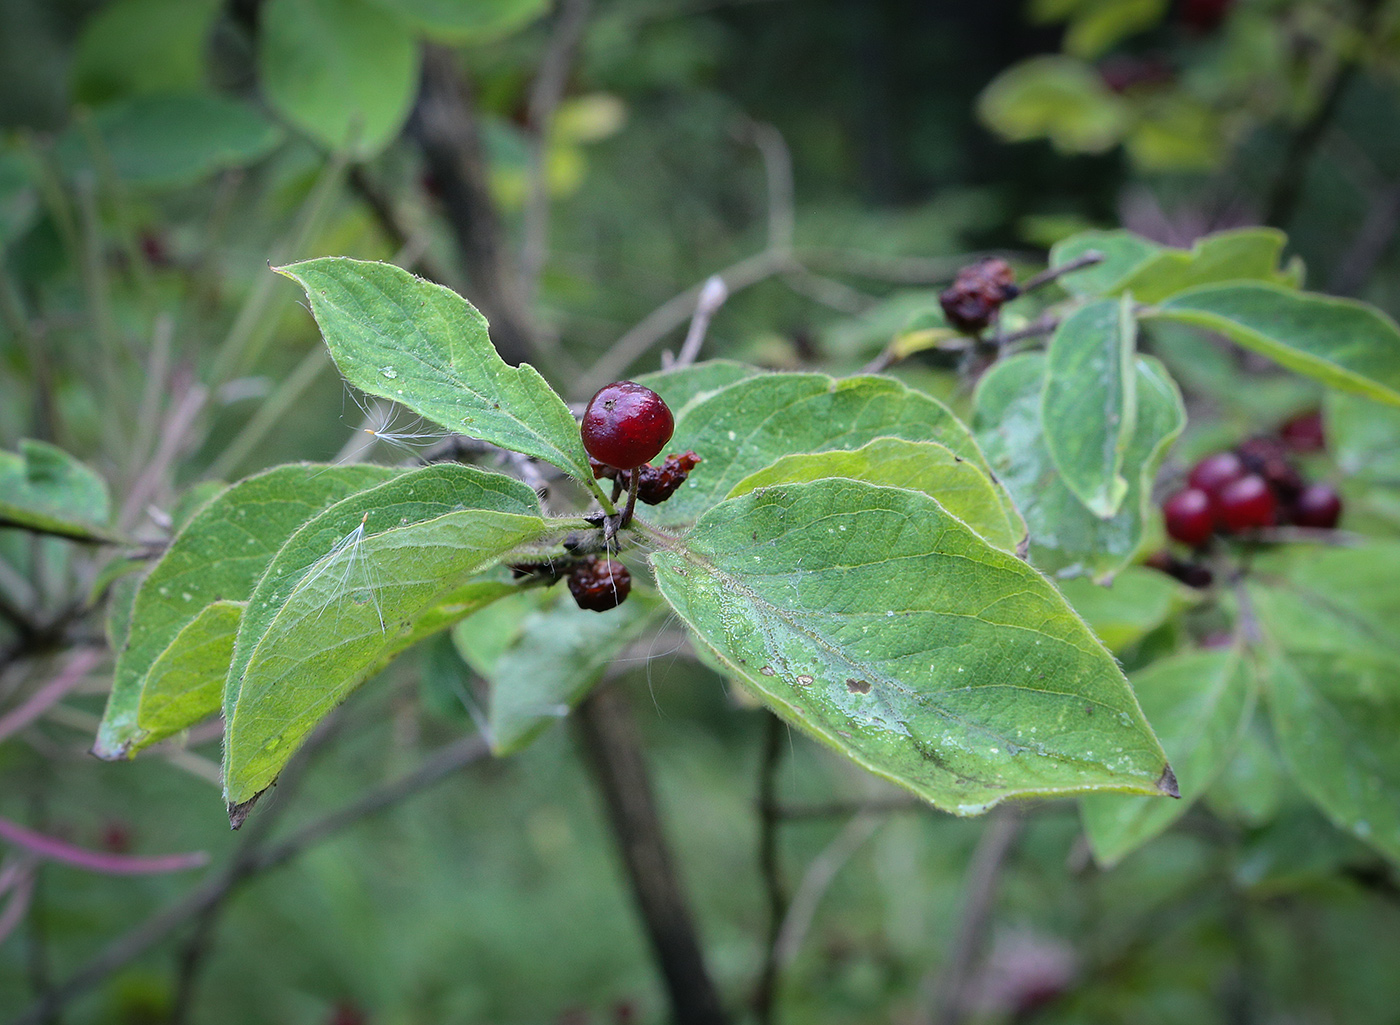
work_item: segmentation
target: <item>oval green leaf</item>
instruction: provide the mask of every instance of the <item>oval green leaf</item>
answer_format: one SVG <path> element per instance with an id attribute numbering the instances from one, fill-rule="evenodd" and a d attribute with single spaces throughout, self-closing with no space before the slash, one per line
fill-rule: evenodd
<path id="1" fill-rule="evenodd" d="M 1118 512 L 1129 490 L 1124 474 L 1125 456 L 1136 431 L 1137 405 L 1137 375 L 1135 371 L 1136 323 L 1130 294 L 1119 300 L 1100 300 L 1074 311 L 1059 325 L 1048 346 L 1040 413 L 1046 447 L 1064 483 L 1095 516 L 1105 520 Z"/>
<path id="2" fill-rule="evenodd" d="M 568 407 L 531 365 L 509 366 L 500 357 L 489 339 L 486 319 L 469 302 L 449 289 L 422 279 L 389 264 L 324 257 L 274 269 L 303 286 L 333 359 L 347 381 L 364 392 L 395 401 L 456 434 L 464 434 L 544 460 L 586 482 L 594 481 L 576 422 Z"/>
<path id="3" fill-rule="evenodd" d="M 1030 557 L 1041 569 L 1064 577 L 1087 575 L 1107 581 L 1130 561 L 1143 541 L 1145 519 L 1152 514 L 1151 486 L 1165 453 L 1185 425 L 1186 414 L 1178 389 L 1161 364 L 1150 356 L 1137 358 L 1137 428 L 1123 461 L 1129 490 L 1117 514 L 1105 520 L 1093 515 L 1064 483 L 1045 445 L 1039 414 L 1046 360 L 1043 354 L 1029 353 L 999 362 L 980 380 L 975 399 L 977 433 L 996 474 L 1023 512 L 1030 531 Z"/>
<path id="4" fill-rule="evenodd" d="M 25 439 L 20 442 L 18 453 L 0 452 L 0 527 L 18 527 L 85 541 L 113 540 L 114 536 L 106 527 L 110 514 L 108 490 L 103 478 L 61 449 L 45 442 Z"/>
<path id="5" fill-rule="evenodd" d="M 1400 327 L 1383 312 L 1363 302 L 1298 292 L 1272 284 L 1243 282 L 1198 288 L 1175 296 L 1143 316 L 1161 317 L 1219 332 L 1238 344 L 1266 355 L 1285 367 L 1339 389 L 1355 392 L 1400 406 Z"/>
<path id="6" fill-rule="evenodd" d="M 360 160 L 371 157 L 393 140 L 409 113 L 419 83 L 419 49 L 412 30 L 403 21 L 364 0 L 270 0 L 260 10 L 258 50 L 260 80 L 269 103 L 285 120 L 334 151 L 349 147 Z"/>
<path id="7" fill-rule="evenodd" d="M 856 449 L 881 437 L 937 442 L 990 474 L 989 468 L 970 431 L 942 403 L 891 378 L 866 376 L 838 380 L 821 374 L 766 374 L 744 380 L 696 399 L 679 414 L 669 451 L 692 449 L 704 460 L 691 474 L 685 485 L 650 517 L 663 524 L 687 523 L 724 498 L 744 477 L 790 454 Z M 1009 496 L 1000 495 L 1010 517 L 1016 514 Z"/>
<path id="8" fill-rule="evenodd" d="M 985 472 L 939 443 L 882 438 L 855 450 L 786 456 L 740 481 L 727 496 L 733 498 L 773 484 L 806 482 L 819 479 L 839 477 L 920 491 L 935 498 L 946 511 L 962 521 L 995 547 L 1014 552 L 1026 539 L 1026 526 L 1019 518 L 1008 515 L 1000 493 Z"/>
<path id="9" fill-rule="evenodd" d="M 118 650 L 112 688 L 94 748 L 96 756 L 113 760 L 133 753 L 144 738 L 137 719 L 142 687 L 157 659 L 208 605 L 217 601 L 245 602 L 282 544 L 306 522 L 346 496 L 396 476 L 400 471 L 371 465 L 341 466 L 295 464 L 276 467 L 232 486 L 202 508 L 180 532 L 144 580 L 135 596 L 128 637 Z"/>
<path id="10" fill-rule="evenodd" d="M 140 691 L 137 714 L 140 737 L 130 748 L 134 752 L 175 734 L 217 713 L 220 708 L 224 681 L 232 655 L 234 643 L 245 602 L 217 601 L 208 605 L 184 627 L 151 667 Z"/>
<path id="11" fill-rule="evenodd" d="M 1010 797 L 1072 793 L 1106 788 L 1144 794 L 1175 791 L 1166 759 L 1116 662 L 1048 581 L 1015 556 L 992 547 L 925 494 L 847 480 L 771 486 L 728 501 L 705 514 L 686 537 L 651 556 L 662 594 L 692 630 L 777 713 L 875 772 L 951 812 L 977 814 Z"/>
<path id="12" fill-rule="evenodd" d="M 1118 795 L 1089 795 L 1081 799 L 1081 811 L 1088 839 L 1096 860 L 1103 866 L 1111 866 L 1170 827 L 1203 794 L 1227 764 L 1252 716 L 1255 694 L 1252 672 L 1237 649 L 1189 652 L 1163 659 L 1131 677 L 1133 689 L 1169 756 L 1177 776 L 1181 800 L 1171 802 Z"/>
<path id="13" fill-rule="evenodd" d="M 440 464 L 415 471 L 341 501 L 305 525 L 287 541 L 258 584 L 241 623 L 224 692 L 226 797 L 235 811 L 269 786 L 313 726 L 353 689 L 426 632 L 419 621 L 427 616 L 436 630 L 452 625 L 439 609 L 451 599 L 461 617 L 505 593 L 498 581 L 486 581 L 477 589 L 471 579 L 517 547 L 538 540 L 546 528 L 533 490 L 512 478 L 456 464 Z"/>

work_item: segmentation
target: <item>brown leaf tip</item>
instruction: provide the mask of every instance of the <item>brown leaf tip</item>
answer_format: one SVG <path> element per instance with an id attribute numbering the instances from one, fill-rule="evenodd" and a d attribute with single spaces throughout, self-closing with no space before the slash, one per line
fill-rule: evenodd
<path id="1" fill-rule="evenodd" d="M 1176 777 L 1170 765 L 1166 765 L 1156 784 L 1157 789 L 1169 797 L 1177 799 L 1181 797 Z"/>
<path id="2" fill-rule="evenodd" d="M 229 820 L 231 829 L 236 831 L 242 826 L 265 791 L 261 791 L 243 803 L 230 803 L 227 807 Z"/>

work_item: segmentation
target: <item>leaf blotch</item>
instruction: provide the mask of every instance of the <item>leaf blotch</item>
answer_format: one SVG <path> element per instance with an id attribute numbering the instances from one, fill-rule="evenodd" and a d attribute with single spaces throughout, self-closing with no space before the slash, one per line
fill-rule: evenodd
<path id="1" fill-rule="evenodd" d="M 766 665 L 760 668 L 760 674 L 771 677 L 775 675 L 775 672 L 770 665 Z"/>
<path id="2" fill-rule="evenodd" d="M 804 687 L 809 686 L 814 682 L 813 677 L 804 674 L 797 677 L 795 682 L 799 685 Z"/>
<path id="3" fill-rule="evenodd" d="M 860 694 L 868 694 L 871 690 L 871 685 L 869 681 L 861 679 L 847 678 L 846 685 L 850 692 Z"/>

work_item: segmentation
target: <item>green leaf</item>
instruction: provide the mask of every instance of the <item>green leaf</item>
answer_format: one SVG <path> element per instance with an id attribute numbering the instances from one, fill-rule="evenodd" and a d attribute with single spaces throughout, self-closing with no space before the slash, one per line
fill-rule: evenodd
<path id="1" fill-rule="evenodd" d="M 1273 725 L 1280 752 L 1299 786 L 1335 824 L 1400 862 L 1400 724 L 1400 638 L 1393 628 L 1400 617 L 1400 593 L 1394 586 L 1394 568 L 1400 561 L 1400 543 L 1378 543 L 1355 549 L 1329 549 L 1291 566 L 1285 581 L 1249 587 L 1263 629 L 1267 654 L 1267 679 Z"/>
<path id="2" fill-rule="evenodd" d="M 534 491 L 517 480 L 463 465 L 439 464 L 413 471 L 341 501 L 301 527 L 278 552 L 253 593 L 241 624 L 225 689 L 225 793 L 234 813 L 269 786 L 313 726 L 352 690 L 426 632 L 418 621 L 427 616 L 436 630 L 452 625 L 437 609 L 445 601 L 453 601 L 459 618 L 505 593 L 500 582 L 471 580 L 517 547 L 539 540 L 546 528 Z"/>
<path id="3" fill-rule="evenodd" d="M 21 440 L 18 454 L 0 451 L 0 527 L 18 527 L 87 541 L 108 540 L 114 538 L 105 526 L 110 516 L 107 485 L 101 477 L 58 447 L 35 440 Z"/>
<path id="4" fill-rule="evenodd" d="M 1156 25 L 1162 18 L 1167 6 L 1166 0 L 1100 0 L 1089 5 L 1072 19 L 1064 38 L 1064 49 L 1069 54 L 1087 59 L 1095 59 L 1121 40 Z"/>
<path id="5" fill-rule="evenodd" d="M 1084 577 L 1062 581 L 1059 586 L 1065 597 L 1105 645 L 1116 653 L 1120 653 L 1166 622 L 1174 613 L 1194 600 L 1194 596 L 1163 573 L 1141 567 L 1130 566 L 1114 578 L 1111 587 L 1101 586 Z"/>
<path id="6" fill-rule="evenodd" d="M 988 85 L 977 100 L 977 112 L 982 121 L 1004 139 L 1015 142 L 1047 137 L 1060 153 L 1103 153 L 1120 142 L 1128 125 L 1128 108 L 1122 99 L 1109 90 L 1096 70 L 1086 63 L 1067 56 L 1051 55 L 1032 58 L 1011 66 Z"/>
<path id="7" fill-rule="evenodd" d="M 775 711 L 860 764 L 959 815 L 981 812 L 1009 797 L 1071 793 L 1109 787 L 1146 795 L 1173 790 L 1166 759 L 1116 663 L 1050 583 L 1018 558 L 989 545 L 925 494 L 840 479 L 772 486 L 725 502 L 705 514 L 681 543 L 668 545 L 651 556 L 661 592 L 691 629 Z"/>
<path id="8" fill-rule="evenodd" d="M 348 382 L 365 392 L 400 403 L 446 429 L 542 459 L 588 483 L 593 480 L 576 421 L 567 406 L 531 365 L 509 366 L 498 355 L 488 336 L 486 320 L 471 304 L 450 289 L 422 280 L 392 265 L 326 257 L 275 269 L 303 286 L 336 365 Z"/>
<path id="9" fill-rule="evenodd" d="M 92 124 L 115 174 L 124 181 L 140 186 L 167 187 L 192 184 L 222 169 L 249 165 L 271 152 L 283 139 L 283 132 L 247 104 L 208 93 L 177 93 L 139 96 L 106 105 L 92 115 Z M 57 149 L 61 165 L 71 174 L 90 167 L 93 159 L 87 138 L 79 128 L 73 128 L 64 134 Z"/>
<path id="10" fill-rule="evenodd" d="M 1143 316 L 1162 317 L 1219 332 L 1244 347 L 1258 351 L 1290 369 L 1332 386 L 1400 406 L 1400 329 L 1393 320 L 1379 310 L 1362 302 L 1291 291 L 1280 286 L 1261 283 L 1237 283 L 1202 287 L 1175 296 Z"/>
<path id="11" fill-rule="evenodd" d="M 1114 292 L 1130 291 L 1140 303 L 1158 303 L 1192 288 L 1229 281 L 1254 280 L 1283 285 L 1287 277 L 1279 268 L 1279 261 L 1288 236 L 1274 228 L 1254 227 L 1216 233 L 1199 239 L 1190 250 L 1163 249 L 1114 285 Z"/>
<path id="12" fill-rule="evenodd" d="M 1125 230 L 1091 231 L 1077 234 L 1056 244 L 1051 250 L 1049 265 L 1053 268 L 1064 266 L 1092 252 L 1100 253 L 1104 260 L 1085 268 L 1062 275 L 1057 280 L 1064 289 L 1074 295 L 1093 296 L 1114 294 L 1119 284 L 1161 252 L 1161 246 Z"/>
<path id="13" fill-rule="evenodd" d="M 693 364 L 683 367 L 641 375 L 634 380 L 658 393 L 676 415 L 683 407 L 700 396 L 763 373 L 759 368 L 734 361 L 716 359 Z"/>
<path id="14" fill-rule="evenodd" d="M 856 449 L 880 437 L 937 442 L 981 469 L 988 465 L 967 428 L 941 403 L 890 378 L 866 376 L 837 380 L 822 374 L 765 374 L 736 383 L 696 400 L 679 413 L 671 449 L 694 449 L 703 460 L 676 494 L 649 518 L 668 525 L 688 522 L 724 498 L 743 478 L 789 454 Z M 1002 496 L 1009 517 L 1016 515 L 1009 497 Z"/>
<path id="15" fill-rule="evenodd" d="M 1117 514 L 1105 520 L 1093 515 L 1064 483 L 1046 448 L 1040 421 L 1040 404 L 1046 359 L 1043 354 L 1028 353 L 1000 362 L 981 378 L 975 398 L 975 424 L 993 470 L 1019 506 L 1030 529 L 1030 560 L 1042 569 L 1066 577 L 1086 574 L 1102 580 L 1111 578 L 1130 561 L 1143 541 L 1146 518 L 1157 514 L 1151 503 L 1152 484 L 1165 453 L 1185 425 L 1185 411 L 1176 386 L 1159 362 L 1149 357 L 1137 358 L 1137 428 L 1123 461 L 1129 490 Z"/>
<path id="16" fill-rule="evenodd" d="M 1354 394 L 1333 391 L 1326 394 L 1324 400 L 1324 419 L 1329 447 L 1337 464 L 1346 474 L 1379 483 L 1400 484 L 1400 410 Z"/>
<path id="17" fill-rule="evenodd" d="M 1242 736 L 1235 753 L 1206 794 L 1206 801 L 1212 812 L 1219 817 L 1238 822 L 1251 828 L 1259 828 L 1273 819 L 1278 812 L 1286 790 L 1283 766 L 1268 737 L 1263 717 L 1254 717 Z"/>
<path id="18" fill-rule="evenodd" d="M 376 5 L 396 14 L 431 38 L 443 42 L 458 44 L 490 41 L 522 28 L 546 12 L 548 0 L 425 0 L 372 0 Z"/>
<path id="19" fill-rule="evenodd" d="M 246 601 L 279 548 L 301 525 L 347 495 L 396 476 L 399 471 L 370 465 L 338 466 L 295 464 L 277 467 L 236 484 L 205 505 L 179 533 L 142 583 L 135 597 L 129 634 L 117 650 L 112 689 L 93 751 L 99 758 L 116 759 L 135 753 L 146 738 L 137 720 L 142 688 L 158 658 L 210 603 Z M 215 678 L 221 681 L 227 670 L 227 660 Z"/>
<path id="20" fill-rule="evenodd" d="M 118 96 L 153 92 L 201 89 L 205 79 L 205 47 L 209 33 L 220 6 L 219 0 L 119 0 L 102 8 L 85 23 L 75 51 L 72 73 L 74 99 L 83 103 L 97 104 Z"/>
<path id="21" fill-rule="evenodd" d="M 984 471 L 936 442 L 913 442 L 884 437 L 853 451 L 838 451 L 787 456 L 741 480 L 726 497 L 733 498 L 773 484 L 806 482 L 824 478 L 840 477 L 920 491 L 934 497 L 947 512 L 959 519 L 995 547 L 1013 552 L 1026 540 L 1026 524 L 1003 507 L 1001 494 Z"/>
<path id="22" fill-rule="evenodd" d="M 626 602 L 606 614 L 580 609 L 569 594 L 559 594 L 551 605 L 526 611 L 509 645 L 498 654 L 487 676 L 490 682 L 489 736 L 494 754 L 507 755 L 523 749 L 588 695 L 615 658 L 655 625 L 664 606 L 656 597 L 634 589 Z"/>
<path id="23" fill-rule="evenodd" d="M 1177 778 L 1182 799 L 1172 802 L 1114 795 L 1090 795 L 1081 799 L 1082 816 L 1093 855 L 1101 865 L 1110 866 L 1166 830 L 1201 796 L 1226 765 L 1252 715 L 1255 693 L 1251 675 L 1238 650 L 1193 651 L 1163 659 L 1131 677 L 1133 689 L 1168 754 Z"/>
<path id="24" fill-rule="evenodd" d="M 349 147 L 360 160 L 373 156 L 395 138 L 409 113 L 419 82 L 419 50 L 412 30 L 402 20 L 364 0 L 270 0 L 261 8 L 258 51 L 260 80 L 269 103 L 286 120 L 334 151 Z"/>
<path id="25" fill-rule="evenodd" d="M 1106 520 L 1118 512 L 1128 492 L 1124 459 L 1136 432 L 1137 376 L 1135 369 L 1136 322 L 1131 295 L 1120 300 L 1103 300 L 1086 305 L 1064 318 L 1048 345 L 1041 412 L 1046 447 L 1065 485 L 1097 516 Z"/>
<path id="26" fill-rule="evenodd" d="M 234 641 L 245 603 L 221 600 L 208 605 L 180 631 L 151 667 L 141 688 L 136 716 L 141 738 L 132 748 L 139 749 L 175 734 L 217 713 L 220 708 L 224 681 L 233 651 Z"/>

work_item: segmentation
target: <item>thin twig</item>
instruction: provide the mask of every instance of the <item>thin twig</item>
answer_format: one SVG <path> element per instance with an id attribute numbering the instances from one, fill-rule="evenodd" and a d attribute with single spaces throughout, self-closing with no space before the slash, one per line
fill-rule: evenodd
<path id="1" fill-rule="evenodd" d="M 663 835 L 648 772 L 629 707 L 617 686 L 596 689 L 579 707 L 576 720 L 607 810 L 636 904 L 644 922 L 655 960 L 667 986 L 672 1016 L 679 1025 L 726 1025 L 728 1020 L 705 962 L 698 934 Z"/>
<path id="2" fill-rule="evenodd" d="M 222 902 L 253 877 L 279 867 L 337 833 L 424 790 L 488 754 L 483 740 L 474 736 L 457 741 L 430 756 L 419 769 L 292 833 L 287 839 L 266 848 L 237 865 L 231 863 L 178 902 L 161 911 L 119 938 L 63 983 L 49 991 L 15 1020 L 11 1025 L 36 1025 L 77 997 L 93 989 L 109 976 L 157 945 L 162 939 L 208 909 Z M 253 823 L 269 823 L 269 816 L 265 813 Z"/>
<path id="3" fill-rule="evenodd" d="M 36 690 L 24 704 L 0 717 L 0 743 L 41 716 L 47 710 L 75 688 L 104 657 L 104 650 L 97 648 L 82 648 L 74 652 L 62 669 L 52 679 Z"/>
<path id="4" fill-rule="evenodd" d="M 819 904 L 840 870 L 880 826 L 881 820 L 877 815 L 863 813 L 851 819 L 833 841 L 811 862 L 795 894 L 780 931 L 771 956 L 780 970 L 794 961 L 809 930 Z"/>
<path id="5" fill-rule="evenodd" d="M 1105 258 L 1101 252 L 1091 249 L 1073 260 L 1061 265 L 1049 267 L 1028 279 L 1019 288 L 1019 294 L 1024 295 L 1056 280 L 1065 275 L 1103 262 Z"/>
<path id="6" fill-rule="evenodd" d="M 1019 809 L 1004 805 L 991 815 L 973 854 L 964 883 L 964 902 L 956 933 L 946 961 L 931 989 L 931 1009 L 926 1019 L 933 1025 L 955 1025 L 962 1017 L 962 1000 L 967 981 L 983 943 L 994 907 L 995 892 L 1003 866 L 1013 847 L 1022 824 Z"/>
<path id="7" fill-rule="evenodd" d="M 701 289 L 686 337 L 679 354 L 674 360 L 668 360 L 668 354 L 663 354 L 663 366 L 676 367 L 688 366 L 694 363 L 703 344 L 711 319 L 727 299 L 729 294 L 723 278 L 713 274 Z"/>
<path id="8" fill-rule="evenodd" d="M 524 302 L 528 305 L 534 301 L 548 252 L 549 202 L 547 159 L 554 115 L 562 97 L 592 6 L 592 0 L 557 0 L 554 26 L 530 94 L 527 113 L 530 133 L 527 171 L 528 191 L 523 216 L 523 238 L 521 252 L 521 275 Z"/>
<path id="9" fill-rule="evenodd" d="M 786 737 L 786 725 L 775 715 L 767 715 L 763 754 L 760 766 L 758 804 L 759 826 L 759 867 L 766 897 L 768 924 L 764 964 L 752 1001 L 755 1017 L 761 1025 L 768 1025 L 773 1021 L 779 972 L 778 943 L 787 910 L 787 900 L 782 881 L 778 844 L 780 817 L 777 795 L 778 774 Z"/>
<path id="10" fill-rule="evenodd" d="M 190 430 L 208 398 L 208 390 L 201 385 L 191 382 L 186 384 L 183 393 L 165 419 L 155 453 L 132 487 L 123 503 L 118 522 L 124 529 L 133 526 L 139 515 L 155 496 L 157 491 L 167 479 L 176 460 L 182 452 L 193 444 Z"/>

